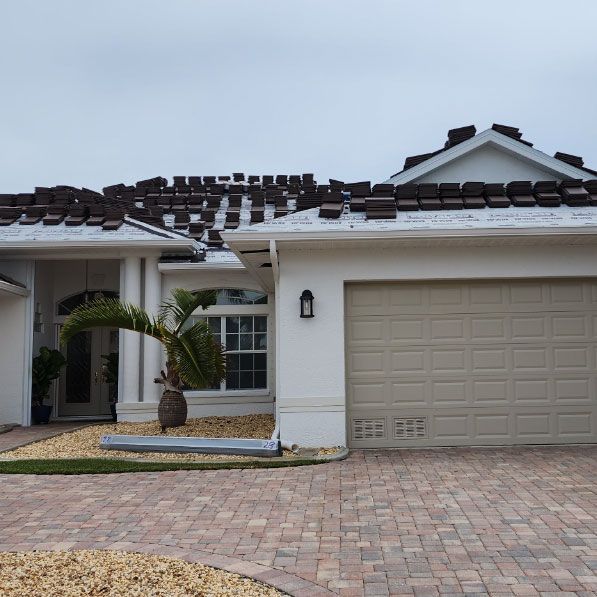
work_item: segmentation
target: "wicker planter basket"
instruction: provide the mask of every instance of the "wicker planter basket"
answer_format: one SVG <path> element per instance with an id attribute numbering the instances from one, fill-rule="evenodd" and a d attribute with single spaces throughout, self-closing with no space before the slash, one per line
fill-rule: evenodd
<path id="1" fill-rule="evenodd" d="M 177 427 L 182 426 L 186 423 L 187 417 L 187 403 L 182 393 L 171 391 L 164 391 L 158 407 L 158 417 L 163 430 L 169 427 Z"/>

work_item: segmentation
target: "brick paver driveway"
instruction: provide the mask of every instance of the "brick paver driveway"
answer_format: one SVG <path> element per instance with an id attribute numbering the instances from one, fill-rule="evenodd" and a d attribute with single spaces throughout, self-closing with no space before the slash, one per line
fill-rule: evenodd
<path id="1" fill-rule="evenodd" d="M 155 551 L 199 559 L 211 556 L 210 562 L 270 579 L 293 594 L 316 594 L 328 590 L 345 595 L 376 594 L 453 595 L 593 595 L 597 594 L 597 447 L 432 450 L 354 452 L 347 461 L 310 467 L 263 470 L 202 471 L 84 476 L 0 476 L 0 550 L 93 547 Z"/>

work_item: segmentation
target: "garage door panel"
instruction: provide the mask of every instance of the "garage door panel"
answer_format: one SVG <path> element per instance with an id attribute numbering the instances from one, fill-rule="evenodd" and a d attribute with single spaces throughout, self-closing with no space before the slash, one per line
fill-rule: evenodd
<path id="1" fill-rule="evenodd" d="M 471 365 L 474 370 L 479 373 L 489 373 L 493 374 L 507 371 L 509 363 L 509 355 L 506 347 L 497 347 L 493 348 L 470 348 L 472 364 Z"/>
<path id="2" fill-rule="evenodd" d="M 405 374 L 427 373 L 429 370 L 429 349 L 404 349 L 391 352 L 391 369 L 388 375 Z"/>
<path id="3" fill-rule="evenodd" d="M 587 315 L 562 315 L 558 314 L 552 316 L 551 320 L 552 326 L 552 338 L 557 341 L 579 341 L 591 339 L 592 326 L 591 325 L 592 318 Z"/>
<path id="4" fill-rule="evenodd" d="M 536 316 L 531 316 L 527 315 L 514 316 L 509 319 L 511 330 L 511 334 L 510 338 L 515 341 L 521 341 L 526 342 L 531 341 L 548 340 L 548 324 L 546 315 Z"/>
<path id="5" fill-rule="evenodd" d="M 478 284 L 472 283 L 468 285 L 471 307 L 479 307 L 483 310 L 501 311 L 503 307 L 506 307 L 508 303 L 507 290 L 507 285 L 500 283 L 480 283 Z"/>
<path id="6" fill-rule="evenodd" d="M 503 405 L 510 402 L 511 392 L 510 386 L 512 381 L 507 378 L 501 378 L 497 379 L 474 379 L 471 381 L 472 389 L 472 401 L 475 406 Z"/>
<path id="7" fill-rule="evenodd" d="M 461 407 L 471 403 L 470 382 L 467 380 L 460 379 L 458 380 L 433 380 L 431 383 L 431 392 L 432 404 L 438 406 L 450 406 Z"/>
<path id="8" fill-rule="evenodd" d="M 384 285 L 384 289 L 388 294 L 388 302 L 391 307 L 398 308 L 403 312 L 410 312 L 409 308 L 419 309 L 428 306 L 428 293 L 427 288 L 410 285 L 404 285 L 399 287 L 397 286 L 389 287 Z"/>
<path id="9" fill-rule="evenodd" d="M 579 284 L 573 281 L 569 282 L 562 281 L 557 284 L 553 284 L 549 285 L 551 304 L 555 306 L 562 306 L 576 308 L 583 306 L 587 306 L 590 302 L 590 295 L 587 285 L 583 284 Z"/>
<path id="10" fill-rule="evenodd" d="M 514 414 L 515 424 L 515 436 L 522 439 L 530 440 L 533 442 L 540 440 L 547 440 L 554 436 L 551 421 L 550 413 L 542 412 L 523 412 Z"/>
<path id="11" fill-rule="evenodd" d="M 569 438 L 579 438 L 581 441 L 592 433 L 594 425 L 594 414 L 589 410 L 583 412 L 567 413 L 560 413 L 556 415 L 557 435 Z"/>
<path id="12" fill-rule="evenodd" d="M 550 403 L 550 392 L 549 381 L 545 378 L 537 379 L 513 380 L 513 402 L 519 404 L 537 403 L 542 402 L 548 404 Z"/>
<path id="13" fill-rule="evenodd" d="M 528 309 L 529 305 L 537 309 L 548 304 L 549 290 L 549 285 L 539 282 L 520 282 L 509 287 L 510 298 L 509 302 L 510 306 L 519 307 Z"/>
<path id="14" fill-rule="evenodd" d="M 396 407 L 400 408 L 417 406 L 422 407 L 427 407 L 431 406 L 430 386 L 432 382 L 426 381 L 390 381 L 391 389 L 387 406 L 391 408 Z"/>
<path id="15" fill-rule="evenodd" d="M 351 345 L 368 345 L 386 344 L 390 340 L 386 336 L 383 318 L 369 319 L 358 319 L 349 321 L 347 339 Z"/>
<path id="16" fill-rule="evenodd" d="M 385 358 L 386 353 L 383 351 L 366 351 L 356 351 L 351 354 L 349 373 L 353 375 L 364 374 L 368 376 L 375 375 L 384 377 L 386 373 Z"/>
<path id="17" fill-rule="evenodd" d="M 488 413 L 474 416 L 473 424 L 475 425 L 475 437 L 482 441 L 494 441 L 507 442 L 512 437 L 510 415 L 506 413 L 502 414 L 494 414 Z"/>
<path id="18" fill-rule="evenodd" d="M 402 343 L 410 345 L 414 343 L 428 343 L 429 335 L 428 328 L 430 323 L 421 318 L 402 318 L 400 319 L 390 319 L 390 341 L 392 344 L 397 343 Z"/>
<path id="19" fill-rule="evenodd" d="M 520 373 L 532 371 L 545 372 L 549 371 L 549 352 L 547 347 L 541 346 L 523 346 L 510 349 L 512 368 L 512 373 Z"/>
<path id="20" fill-rule="evenodd" d="M 465 340 L 471 335 L 468 331 L 468 322 L 466 318 L 461 317 L 449 318 L 445 317 L 437 318 L 430 319 L 430 334 L 429 339 L 431 342 L 442 341 L 456 342 Z"/>
<path id="21" fill-rule="evenodd" d="M 574 369 L 579 370 L 585 370 L 592 366 L 593 360 L 591 354 L 593 349 L 589 346 L 558 346 L 553 348 L 553 362 L 554 370 L 558 371 L 562 371 Z"/>
<path id="22" fill-rule="evenodd" d="M 367 410 L 372 407 L 385 408 L 392 405 L 386 404 L 387 397 L 386 382 L 367 381 L 362 383 L 354 382 L 349 385 L 349 394 L 351 402 L 356 409 L 363 408 Z"/>
<path id="23" fill-rule="evenodd" d="M 469 351 L 462 346 L 457 348 L 435 349 L 430 349 L 431 359 L 431 374 L 442 374 L 446 372 L 462 373 L 468 370 L 469 366 Z"/>
<path id="24" fill-rule="evenodd" d="M 498 318 L 490 316 L 475 316 L 470 318 L 470 328 L 471 332 L 470 337 L 466 339 L 475 342 L 486 342 L 505 341 L 509 339 L 508 328 L 508 322 L 502 317 Z"/>
<path id="25" fill-rule="evenodd" d="M 564 403 L 571 401 L 578 403 L 591 403 L 592 399 L 595 395 L 595 377 L 579 377 L 575 378 L 561 378 L 553 380 L 555 402 Z"/>
<path id="26" fill-rule="evenodd" d="M 374 283 L 373 290 L 361 287 L 353 301 L 353 286 L 347 288 L 346 317 L 347 335 L 347 397 L 351 443 L 355 447 L 489 445 L 525 443 L 568 443 L 597 441 L 597 355 L 594 332 L 597 328 L 597 283 L 591 281 L 545 281 L 405 284 Z M 361 435 L 357 438 L 352 432 L 358 428 Z"/>

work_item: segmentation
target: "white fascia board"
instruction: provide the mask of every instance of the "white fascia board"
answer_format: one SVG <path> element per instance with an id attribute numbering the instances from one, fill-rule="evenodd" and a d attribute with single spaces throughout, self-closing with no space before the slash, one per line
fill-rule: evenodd
<path id="1" fill-rule="evenodd" d="M 25 297 L 29 296 L 30 292 L 29 290 L 21 286 L 13 284 L 0 280 L 0 293 L 5 294 L 15 295 Z"/>
<path id="2" fill-rule="evenodd" d="M 196 263 L 158 263 L 158 270 L 163 273 L 183 271 L 203 270 L 216 271 L 223 270 L 227 271 L 234 270 L 246 270 L 246 268 L 241 262 L 231 263 L 198 262 Z"/>
<path id="3" fill-rule="evenodd" d="M 11 248 L 9 249 L 20 248 L 32 249 L 39 248 L 43 249 L 60 248 L 87 248 L 100 247 L 104 248 L 137 247 L 185 247 L 193 250 L 195 247 L 191 241 L 162 239 L 156 240 L 139 239 L 139 240 L 116 241 L 112 240 L 108 241 L 97 240 L 89 241 L 70 241 L 66 240 L 48 241 L 33 240 L 5 242 L 0 241 L 0 249 Z"/>
<path id="4" fill-rule="evenodd" d="M 572 166 L 545 153 L 491 129 L 487 129 L 468 140 L 442 152 L 417 165 L 387 179 L 384 183 L 401 184 L 407 183 L 433 171 L 465 155 L 486 144 L 491 144 L 531 162 L 563 178 L 586 179 L 590 173 Z"/>
<path id="5" fill-rule="evenodd" d="M 243 241 L 270 243 L 271 239 L 280 242 L 300 242 L 306 245 L 310 242 L 315 242 L 337 240 L 360 241 L 383 240 L 408 240 L 471 238 L 498 237 L 508 238 L 519 237 L 543 237 L 548 238 L 556 236 L 583 237 L 597 237 L 597 227 L 585 227 L 581 229 L 574 227 L 561 227 L 556 229 L 534 228 L 517 229 L 513 228 L 487 228 L 472 230 L 451 230 L 445 229 L 418 231 L 414 230 L 408 231 L 400 230 L 366 231 L 355 232 L 351 231 L 294 232 L 264 233 L 263 235 L 235 233 L 234 237 L 226 241 L 232 250 L 239 255 L 241 254 Z"/>
<path id="6" fill-rule="evenodd" d="M 92 256 L 84 258 L 114 258 L 124 253 L 142 256 L 159 254 L 163 251 L 183 250 L 191 255 L 199 248 L 188 241 L 163 239 L 159 240 L 99 241 L 95 240 L 90 242 L 74 241 L 16 241 L 5 243 L 0 242 L 0 253 L 3 257 L 18 258 L 25 256 L 34 258 L 39 260 L 52 259 L 58 256 L 62 258 L 79 258 L 84 254 Z"/>

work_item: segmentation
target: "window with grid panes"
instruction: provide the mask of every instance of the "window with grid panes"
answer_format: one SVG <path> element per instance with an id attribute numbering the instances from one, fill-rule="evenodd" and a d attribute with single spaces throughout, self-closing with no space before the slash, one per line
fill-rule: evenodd
<path id="1" fill-rule="evenodd" d="M 224 345 L 226 350 L 226 379 L 221 383 L 204 389 L 211 390 L 250 390 L 267 388 L 267 315 L 240 315 L 238 316 L 225 316 L 193 317 L 192 322 L 206 319 L 216 341 Z"/>
<path id="2" fill-rule="evenodd" d="M 226 379 L 220 383 L 200 390 L 222 391 L 267 389 L 267 315 L 250 314 L 226 315 L 194 316 L 190 318 L 189 326 L 200 320 L 207 321 L 216 341 L 224 345 L 226 350 Z M 242 311 L 250 305 L 260 305 L 267 304 L 267 295 L 257 291 L 237 289 L 223 289 L 218 291 L 217 305 L 210 309 L 217 309 L 217 306 L 225 306 L 238 305 Z"/>

